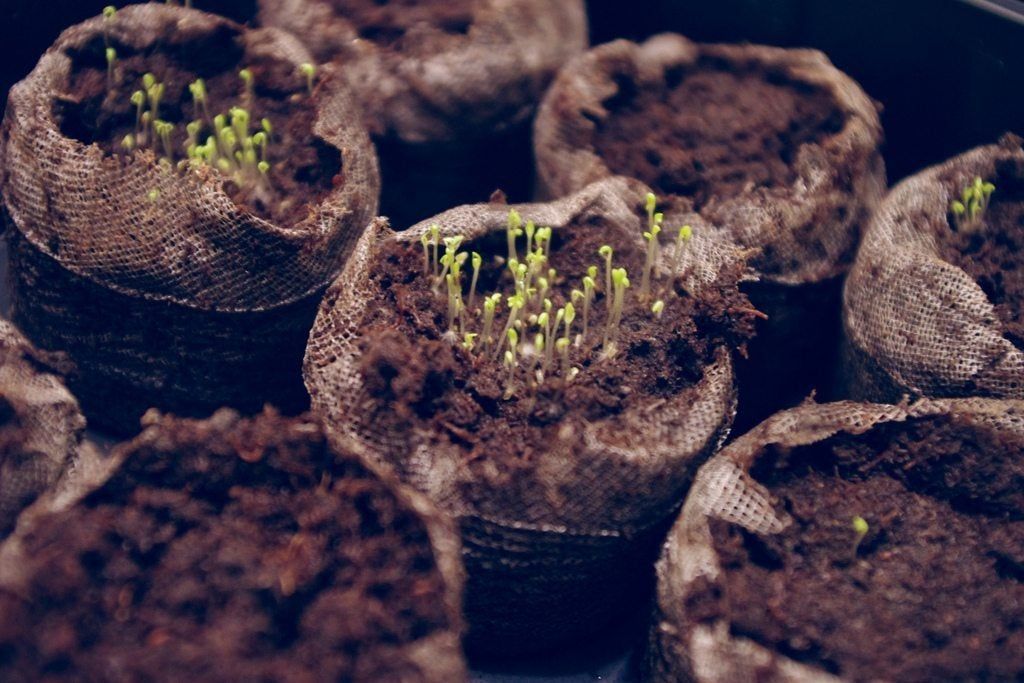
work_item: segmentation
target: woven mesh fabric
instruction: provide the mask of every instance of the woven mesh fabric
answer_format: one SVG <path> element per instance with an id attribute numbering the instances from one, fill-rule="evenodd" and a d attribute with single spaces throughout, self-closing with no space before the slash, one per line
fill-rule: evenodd
<path id="1" fill-rule="evenodd" d="M 434 561 L 446 584 L 445 599 L 448 622 L 453 626 L 395 646 L 392 656 L 399 658 L 405 670 L 418 671 L 415 680 L 430 683 L 449 683 L 466 680 L 466 666 L 462 652 L 460 633 L 462 629 L 461 597 L 465 574 L 460 555 L 460 542 L 450 520 L 426 497 L 399 482 L 393 474 L 366 456 L 355 442 L 339 442 L 332 448 L 340 458 L 357 460 L 385 483 L 402 506 L 413 511 L 423 524 L 433 550 Z M 21 594 L 30 579 L 25 570 L 29 563 L 22 540 L 32 533 L 37 520 L 72 508 L 85 497 L 105 484 L 134 453 L 147 450 L 159 451 L 177 442 L 173 432 L 176 424 L 155 410 L 148 413 L 143 421 L 145 428 L 137 437 L 114 448 L 109 456 L 100 457 L 95 449 L 89 448 L 78 463 L 61 482 L 24 510 L 14 533 L 0 543 L 0 589 Z M 197 434 L 206 433 L 211 440 L 223 440 L 236 432 L 241 418 L 237 412 L 223 408 L 197 426 Z M 320 423 L 307 417 L 296 420 L 292 428 L 315 439 L 322 430 Z"/>
<path id="2" fill-rule="evenodd" d="M 261 25 L 283 28 L 298 36 L 320 62 L 335 61 L 343 65 L 342 73 L 366 109 L 368 124 L 374 133 L 394 135 L 407 142 L 435 141 L 505 129 L 529 117 L 557 69 L 570 57 L 586 48 L 587 26 L 583 0 L 476 0 L 471 3 L 471 18 L 464 30 L 452 35 L 424 25 L 411 28 L 410 33 L 430 46 L 416 50 L 392 50 L 361 36 L 353 22 L 333 9 L 329 0 L 259 0 Z"/>
<path id="3" fill-rule="evenodd" d="M 0 404 L 3 414 L 0 432 L 0 536 L 4 535 L 13 525 L 17 513 L 73 467 L 78 457 L 86 422 L 75 399 L 64 386 L 54 365 L 61 365 L 61 359 L 36 350 L 10 322 L 0 319 Z"/>
<path id="4" fill-rule="evenodd" d="M 1024 444 L 1024 403 L 1019 401 L 975 398 L 922 400 L 912 404 L 888 405 L 846 401 L 822 404 L 809 403 L 778 413 L 722 450 L 699 470 L 679 517 L 663 547 L 657 566 L 658 581 L 657 604 L 651 628 L 647 663 L 650 680 L 666 682 L 684 680 L 725 683 L 738 680 L 809 681 L 839 680 L 822 670 L 795 661 L 743 637 L 732 635 L 725 620 L 696 625 L 687 619 L 686 600 L 698 579 L 714 581 L 721 571 L 712 543 L 708 520 L 714 518 L 737 524 L 758 535 L 782 532 L 790 522 L 785 512 L 772 509 L 769 492 L 747 473 L 769 446 L 785 449 L 815 444 L 841 433 L 860 435 L 886 423 L 910 421 L 935 416 L 949 416 L 974 429 L 999 432 L 1012 443 Z"/>
<path id="5" fill-rule="evenodd" d="M 640 90 L 666 81 L 670 74 L 696 66 L 699 59 L 738 64 L 762 64 L 801 83 L 826 90 L 846 119 L 842 129 L 814 143 L 802 144 L 790 163 L 795 177 L 788 186 L 776 188 L 754 187 L 730 198 L 716 198 L 700 210 L 708 221 L 724 228 L 741 246 L 763 249 L 751 262 L 764 280 L 789 285 L 817 282 L 842 274 L 852 261 L 861 226 L 885 189 L 885 172 L 878 149 L 883 134 L 874 104 L 854 81 L 834 67 L 822 53 L 812 50 L 785 49 L 754 45 L 696 44 L 678 35 L 661 34 L 639 45 L 622 39 L 596 47 L 574 59 L 559 74 L 543 100 L 535 122 L 534 145 L 541 190 L 548 196 L 560 196 L 613 173 L 595 151 L 594 138 L 599 122 L 611 115 L 605 104 L 619 92 L 621 81 L 631 81 Z"/>
<path id="6" fill-rule="evenodd" d="M 976 395 L 1016 398 L 1024 398 L 1024 354 L 1003 335 L 1001 324 L 987 295 L 968 273 L 940 258 L 940 240 L 950 234 L 949 205 L 975 177 L 993 178 L 997 164 L 1007 168 L 1024 169 L 1024 150 L 1019 139 L 1008 135 L 998 144 L 977 148 L 907 179 L 895 186 L 879 207 L 869 226 L 845 287 L 843 317 L 848 358 L 846 371 L 850 395 L 871 400 L 890 400 L 904 393 L 941 397 Z"/>
<path id="7" fill-rule="evenodd" d="M 248 409 L 278 397 L 301 403 L 298 369 L 302 343 L 318 296 L 343 263 L 359 234 L 377 211 L 379 176 L 374 151 L 349 93 L 338 82 L 322 98 L 314 125 L 315 135 L 342 153 L 345 182 L 334 188 L 295 225 L 276 225 L 239 207 L 223 191 L 219 174 L 169 173 L 138 152 L 122 163 L 107 157 L 99 147 L 64 136 L 55 113 L 55 101 L 66 92 L 72 67 L 70 54 L 107 34 L 112 42 L 133 51 L 187 49 L 191 42 L 209 36 L 238 42 L 246 60 L 282 62 L 291 70 L 310 57 L 297 40 L 275 29 L 249 31 L 215 15 L 155 3 L 124 8 L 111 23 L 95 18 L 66 30 L 27 78 L 12 88 L 0 138 L 0 189 L 12 223 L 12 256 L 15 266 L 15 319 L 40 347 L 67 351 L 76 366 L 70 381 L 94 422 L 123 431 L 131 430 L 144 410 L 154 405 L 189 414 L 207 412 L 226 403 Z M 283 379 L 273 367 L 288 367 L 291 376 Z M 103 405 L 111 397 L 122 405 Z"/>
<path id="8" fill-rule="evenodd" d="M 380 222 L 365 233 L 344 271 L 329 289 L 308 342 L 304 373 L 314 412 L 322 416 L 334 438 L 354 439 L 398 471 L 401 478 L 429 496 L 460 522 L 469 579 L 466 604 L 472 646 L 509 651 L 547 645 L 594 627 L 614 609 L 617 598 L 642 581 L 643 549 L 656 529 L 678 505 L 695 465 L 719 446 L 730 425 L 736 404 L 730 350 L 721 347 L 692 395 L 669 398 L 656 408 L 639 402 L 618 418 L 618 430 L 600 421 L 591 423 L 569 443 L 553 443 L 550 451 L 534 454 L 535 468 L 516 486 L 497 487 L 469 468 L 457 446 L 443 446 L 426 434 L 408 437 L 389 429 L 389 416 L 363 386 L 359 368 L 360 323 L 373 296 L 369 274 L 379 247 L 386 239 L 415 244 L 432 223 L 441 226 L 442 236 L 460 234 L 469 241 L 488 233 L 505 233 L 509 207 L 498 203 L 457 207 L 396 235 Z M 574 221 L 600 215 L 608 230 L 625 231 L 624 239 L 641 239 L 636 207 L 641 206 L 646 188 L 634 181 L 611 177 L 559 201 L 516 206 L 523 217 L 557 230 Z M 737 256 L 733 248 L 715 241 L 711 227 L 697 221 L 682 266 L 686 288 L 692 291 L 715 278 L 719 268 Z M 660 269 L 670 267 L 673 249 L 666 247 Z M 572 455 L 573 445 L 585 444 L 582 455 Z"/>

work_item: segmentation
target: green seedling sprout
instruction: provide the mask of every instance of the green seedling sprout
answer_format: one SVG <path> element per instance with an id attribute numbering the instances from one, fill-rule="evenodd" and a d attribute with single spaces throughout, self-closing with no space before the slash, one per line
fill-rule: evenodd
<path id="1" fill-rule="evenodd" d="M 860 516 L 853 517 L 851 525 L 855 535 L 852 550 L 852 555 L 855 560 L 858 553 L 859 548 L 862 542 L 869 530 L 869 526 L 866 520 Z"/>
<path id="2" fill-rule="evenodd" d="M 432 270 L 435 280 L 438 280 L 439 269 L 440 225 L 432 224 L 429 229 L 431 244 L 433 251 Z"/>
<path id="3" fill-rule="evenodd" d="M 249 68 L 244 68 L 239 71 L 239 78 L 242 80 L 244 97 L 245 101 L 251 106 L 255 96 L 254 87 L 254 77 L 252 72 Z"/>
<path id="4" fill-rule="evenodd" d="M 146 97 L 144 92 L 140 90 L 136 90 L 130 97 L 130 102 L 136 106 L 136 135 L 140 135 L 142 133 L 143 121 L 143 115 L 145 112 Z"/>
<path id="5" fill-rule="evenodd" d="M 472 351 L 475 345 L 475 341 L 478 335 L 475 333 L 466 333 L 463 337 L 462 347 L 467 351 Z"/>
<path id="6" fill-rule="evenodd" d="M 682 258 L 684 250 L 684 245 L 692 239 L 692 227 L 689 225 L 684 225 L 678 230 L 675 248 L 674 261 L 675 262 L 674 275 L 680 274 L 682 267 Z"/>
<path id="7" fill-rule="evenodd" d="M 134 150 L 136 145 L 135 138 L 133 134 L 126 134 L 122 140 L 121 145 L 126 151 L 130 152 Z"/>
<path id="8" fill-rule="evenodd" d="M 189 86 L 189 90 L 192 96 L 194 109 L 194 118 L 201 119 L 212 125 L 212 120 L 210 116 L 207 101 L 207 93 L 204 80 L 200 78 L 193 82 Z"/>
<path id="9" fill-rule="evenodd" d="M 652 314 L 657 318 L 661 317 L 663 313 L 665 304 L 663 300 L 657 300 L 652 304 L 651 309 Z"/>
<path id="10" fill-rule="evenodd" d="M 963 189 L 960 200 L 954 200 L 950 207 L 954 217 L 954 221 L 958 232 L 969 233 L 977 232 L 981 228 L 991 195 L 996 189 L 993 183 L 984 181 L 979 177 L 975 177 L 974 181 Z"/>
<path id="11" fill-rule="evenodd" d="M 607 304 L 610 316 L 612 304 L 611 298 L 612 286 L 612 269 L 613 250 L 610 245 L 604 245 L 599 248 L 598 252 L 605 262 L 605 296 L 607 300 Z"/>
<path id="12" fill-rule="evenodd" d="M 171 140 L 171 136 L 173 132 L 174 125 L 166 121 L 158 120 L 153 122 L 153 129 L 156 136 L 159 140 L 163 148 L 164 154 L 168 161 L 173 161 L 173 149 Z"/>
<path id="13" fill-rule="evenodd" d="M 661 231 L 661 224 L 663 220 L 663 214 L 655 213 L 656 203 L 656 196 L 649 192 L 646 196 L 645 206 L 648 217 L 648 230 L 642 234 L 648 244 L 645 263 L 641 281 L 640 296 L 642 300 L 647 300 L 650 294 L 651 273 L 657 260 L 660 245 L 658 237 Z"/>
<path id="14" fill-rule="evenodd" d="M 107 66 L 107 83 L 109 89 L 115 84 L 115 67 L 117 56 L 116 50 L 110 46 L 105 49 L 105 55 Z"/>
<path id="15" fill-rule="evenodd" d="M 442 268 L 440 275 L 438 279 L 438 285 L 446 277 L 449 271 L 454 266 L 458 254 L 458 250 L 464 238 L 460 234 L 459 236 L 447 237 L 442 240 L 445 246 L 445 252 L 440 261 Z"/>
<path id="16" fill-rule="evenodd" d="M 510 330 L 513 330 L 518 320 L 519 313 L 522 309 L 525 303 L 524 297 L 520 294 L 516 294 L 506 298 L 506 303 L 509 310 L 509 316 L 505 326 L 502 332 L 502 336 L 499 340 L 497 348 L 498 353 L 500 353 L 505 338 Z"/>
<path id="17" fill-rule="evenodd" d="M 605 356 L 611 358 L 617 351 L 616 344 L 618 331 L 622 316 L 626 289 L 631 285 L 625 268 L 615 268 L 611 275 L 613 289 L 611 311 L 606 326 L 603 346 Z"/>
<path id="18" fill-rule="evenodd" d="M 103 30 L 104 44 L 108 54 L 108 65 L 110 61 L 109 53 L 111 48 L 109 32 L 109 29 L 116 16 L 117 11 L 115 6 L 109 5 L 104 7 L 102 11 L 103 23 Z"/>
<path id="19" fill-rule="evenodd" d="M 515 372 L 517 365 L 517 349 L 519 336 L 516 330 L 513 328 L 507 330 L 505 334 L 510 348 L 505 353 L 505 362 L 509 369 L 509 373 L 507 383 L 505 395 L 509 398 L 514 392 L 514 384 Z"/>
<path id="20" fill-rule="evenodd" d="M 423 251 L 423 267 L 424 275 L 428 277 L 431 273 L 430 244 L 430 238 L 427 232 L 423 232 L 420 237 L 420 241 Z"/>
<path id="21" fill-rule="evenodd" d="M 515 209 L 511 209 L 508 216 L 507 227 L 508 257 L 508 263 L 518 262 L 518 256 L 515 241 L 522 233 L 521 227 L 522 223 L 521 216 Z"/>
<path id="22" fill-rule="evenodd" d="M 314 83 L 316 72 L 316 67 L 312 63 L 306 62 L 299 65 L 298 70 L 306 79 L 307 90 L 309 95 L 312 96 L 314 92 Z"/>
<path id="23" fill-rule="evenodd" d="M 495 293 L 484 299 L 484 303 L 483 308 L 484 310 L 482 338 L 485 352 L 492 341 L 491 334 L 495 315 L 497 307 L 502 298 L 501 293 Z"/>
<path id="24" fill-rule="evenodd" d="M 470 310 L 474 310 L 476 291 L 479 276 L 479 272 L 482 265 L 482 256 L 477 252 L 472 252 L 471 259 L 472 274 L 469 295 L 468 306 Z"/>

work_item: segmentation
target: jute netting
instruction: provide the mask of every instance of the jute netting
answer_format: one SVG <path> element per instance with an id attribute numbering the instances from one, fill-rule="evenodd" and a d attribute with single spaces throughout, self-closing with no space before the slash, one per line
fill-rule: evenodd
<path id="1" fill-rule="evenodd" d="M 379 183 L 375 157 L 351 96 L 341 88 L 334 97 L 325 97 L 314 125 L 315 135 L 343 154 L 344 183 L 332 191 L 298 223 L 284 228 L 236 206 L 222 190 L 223 178 L 213 173 L 202 181 L 196 173 L 167 173 L 146 154 L 133 154 L 122 164 L 106 156 L 97 145 L 86 145 L 62 134 L 54 103 L 68 91 L 73 54 L 106 37 L 125 53 L 182 49 L 203 38 L 240 43 L 245 50 L 239 69 L 249 61 L 272 60 L 298 65 L 311 57 L 296 39 L 274 30 L 248 31 L 228 20 L 197 11 L 153 3 L 123 8 L 110 23 L 98 17 L 66 30 L 43 56 L 34 70 L 11 90 L 0 143 L 3 200 L 18 232 L 33 246 L 71 272 L 117 292 L 147 299 L 171 301 L 195 309 L 222 311 L 256 311 L 286 304 L 315 292 L 332 278 L 363 227 L 376 212 Z"/>
<path id="2" fill-rule="evenodd" d="M 466 608 L 474 643 L 490 649 L 524 649 L 568 638 L 605 618 L 617 599 L 641 583 L 647 548 L 662 521 L 677 507 L 695 465 L 718 447 L 728 430 L 735 407 L 731 350 L 719 346 L 693 392 L 665 397 L 661 403 L 638 401 L 615 419 L 598 420 L 551 441 L 549 450 L 532 455 L 527 475 L 501 486 L 478 468 L 471 468 L 461 447 L 434 434 L 389 428 L 395 419 L 367 389 L 360 371 L 361 322 L 375 298 L 370 274 L 381 248 L 393 240 L 419 248 L 419 239 L 435 223 L 443 236 L 464 235 L 467 241 L 492 233 L 504 238 L 510 207 L 500 203 L 457 207 L 398 234 L 378 222 L 361 238 L 349 263 L 327 293 L 310 336 L 304 372 L 314 411 L 323 417 L 333 438 L 356 439 L 459 521 L 469 576 Z M 622 178 L 610 178 L 556 202 L 515 206 L 522 216 L 557 231 L 572 223 L 587 225 L 588 218 L 601 217 L 602 230 L 621 233 L 621 240 L 642 240 L 637 213 L 647 188 Z M 681 263 L 683 287 L 692 292 L 715 279 L 720 268 L 738 255 L 715 239 L 713 229 L 694 215 L 694 236 Z M 667 272 L 671 259 L 666 254 L 658 270 Z"/>
<path id="3" fill-rule="evenodd" d="M 152 411 L 145 416 L 143 431 L 101 459 L 93 452 L 61 482 L 25 509 L 14 532 L 0 544 L 0 597 L 29 604 L 15 614 L 46 631 L 51 600 L 64 600 L 65 610 L 80 616 L 85 606 L 118 584 L 144 574 L 146 589 L 134 594 L 123 614 L 131 629 L 103 628 L 108 642 L 89 643 L 86 636 L 72 635 L 54 651 L 34 640 L 24 622 L 8 623 L 3 635 L 14 648 L 7 665 L 43 666 L 64 654 L 73 676 L 78 666 L 107 675 L 150 672 L 168 657 L 178 672 L 202 672 L 202 679 L 221 680 L 266 676 L 293 680 L 328 664 L 303 655 L 293 642 L 316 637 L 321 631 L 341 641 L 368 630 L 391 628 L 390 618 L 412 618 L 397 612 L 419 597 L 400 594 L 380 596 L 379 612 L 348 608 L 361 590 L 395 581 L 396 563 L 412 561 L 398 549 L 366 542 L 386 515 L 400 518 L 400 527 L 384 529 L 388 543 L 426 543 L 429 552 L 416 558 L 429 566 L 417 570 L 426 590 L 436 592 L 444 624 L 408 632 L 341 655 L 352 660 L 353 680 L 401 680 L 446 683 L 466 680 L 466 666 L 461 646 L 461 596 L 464 577 L 458 537 L 450 521 L 425 496 L 401 484 L 393 474 L 379 467 L 353 443 L 325 447 L 322 425 L 308 415 L 284 419 L 272 411 L 248 420 L 225 408 L 205 420 L 184 420 Z M 109 507 L 127 512 L 102 533 L 121 540 L 104 560 L 123 572 L 80 570 L 81 556 L 60 557 L 59 543 L 38 543 L 39 534 L 54 534 L 53 525 Z M 296 518 L 281 526 L 269 518 L 250 521 L 276 543 L 259 562 L 243 547 L 261 542 L 254 538 L 210 543 L 202 536 L 217 535 L 217 508 L 268 495 L 263 511 L 274 507 L 269 499 L 289 497 Z M 354 548 L 324 542 L 337 528 L 332 519 L 317 519 L 301 501 L 333 495 L 345 516 L 356 510 L 369 530 L 350 536 Z M 74 596 L 53 596 L 52 585 L 37 577 L 49 566 L 32 552 L 40 550 L 86 590 Z M 251 611 L 278 615 L 282 624 L 264 624 L 252 639 L 251 624 L 224 624 L 251 597 L 262 592 L 267 601 Z M 157 537 L 143 536 L 149 563 L 140 560 L 131 521 L 164 514 Z M 306 557 L 312 576 L 300 576 L 296 594 L 279 588 L 295 555 Z M 271 636 L 296 614 L 305 617 L 295 625 L 291 640 Z M 185 589 L 203 614 L 179 610 Z M 239 581 L 223 570 L 237 562 Z M 140 661 L 124 662 L 122 651 L 134 652 Z M 66 628 L 75 631 L 77 617 L 67 616 Z M 323 582 L 329 572 L 337 572 L 338 582 Z M 375 574 L 367 577 L 367 562 L 376 562 Z M 377 510 L 374 496 L 390 498 Z M 259 656 L 247 656 L 249 647 L 260 647 Z M 345 488 L 344 481 L 373 482 Z M 153 645 L 154 632 L 168 637 Z M 259 518 L 258 504 L 247 513 Z"/>
<path id="4" fill-rule="evenodd" d="M 397 7 L 373 7 L 370 2 L 337 2 L 329 0 L 260 0 L 259 20 L 263 25 L 283 28 L 298 36 L 320 62 L 339 62 L 346 80 L 359 97 L 373 133 L 393 135 L 409 143 L 455 139 L 461 135 L 502 130 L 528 119 L 555 72 L 564 61 L 587 46 L 587 21 L 582 0 L 469 0 L 451 17 L 440 16 L 453 10 L 442 3 L 403 3 Z M 410 18 L 410 25 L 390 24 L 403 15 Z M 397 31 L 399 36 L 389 45 L 389 36 Z"/>
<path id="5" fill-rule="evenodd" d="M 10 322 L 0 319 L 0 409 L 2 416 L 0 427 L 0 536 L 5 535 L 13 525 L 18 512 L 57 481 L 64 473 L 73 468 L 78 460 L 86 422 L 75 399 L 64 386 L 58 371 L 63 359 L 36 350 Z"/>
<path id="6" fill-rule="evenodd" d="M 783 186 L 764 187 L 752 182 L 735 196 L 713 197 L 698 209 L 708 221 L 726 230 L 741 246 L 762 250 L 751 262 L 764 281 L 788 285 L 819 282 L 844 273 L 852 260 L 862 225 L 885 189 L 885 172 L 879 149 L 883 134 L 875 105 L 855 82 L 832 65 L 824 54 L 814 50 L 786 49 L 754 45 L 697 44 L 675 34 L 660 34 L 641 44 L 619 40 L 593 48 L 564 66 L 544 98 L 535 123 L 534 144 L 541 190 L 548 196 L 561 196 L 614 173 L 599 155 L 595 146 L 596 131 L 612 113 L 609 103 L 628 85 L 639 92 L 664 86 L 707 63 L 722 63 L 743 71 L 753 65 L 771 75 L 826 92 L 844 121 L 838 131 L 800 145 L 790 161 L 792 180 Z M 714 116 L 712 112 L 693 112 L 694 116 Z"/>
<path id="7" fill-rule="evenodd" d="M 749 474 L 754 464 L 769 451 L 781 451 L 813 445 L 842 434 L 865 435 L 886 425 L 942 417 L 965 429 L 993 434 L 1010 449 L 1024 445 L 1024 403 L 991 399 L 925 400 L 911 404 L 887 405 L 844 401 L 826 404 L 809 403 L 775 415 L 722 450 L 700 469 L 678 520 L 672 528 L 657 565 L 658 583 L 656 608 L 651 628 L 647 663 L 650 680 L 666 682 L 684 680 L 721 683 L 753 679 L 793 682 L 841 680 L 825 670 L 794 660 L 747 637 L 733 634 L 725 616 L 710 621 L 695 619 L 687 612 L 687 598 L 711 584 L 721 584 L 723 570 L 714 548 L 710 520 L 723 520 L 760 536 L 780 533 L 793 522 L 786 512 L 772 502 L 771 492 Z"/>
<path id="8" fill-rule="evenodd" d="M 952 235 L 950 205 L 975 178 L 994 179 L 998 167 L 1008 174 L 1006 183 L 1021 179 L 1024 155 L 1019 139 L 1008 135 L 999 144 L 980 147 L 908 178 L 893 188 L 871 221 L 845 287 L 843 319 L 849 358 L 845 369 L 851 393 L 860 398 L 889 400 L 906 393 L 938 397 L 980 395 L 1013 398 L 1024 397 L 1024 354 L 1006 337 L 989 297 L 968 273 L 943 259 L 940 246 Z"/>

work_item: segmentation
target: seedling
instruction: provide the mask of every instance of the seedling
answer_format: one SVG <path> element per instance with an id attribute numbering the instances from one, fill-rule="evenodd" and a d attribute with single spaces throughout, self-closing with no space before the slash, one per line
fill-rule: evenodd
<path id="1" fill-rule="evenodd" d="M 663 313 L 665 304 L 663 300 L 657 300 L 652 304 L 651 309 L 652 314 L 657 318 L 661 317 Z"/>
<path id="2" fill-rule="evenodd" d="M 692 227 L 689 225 L 683 225 L 678 232 L 675 247 L 674 260 L 675 266 L 674 271 L 674 275 L 680 274 L 682 268 L 682 259 L 685 244 L 689 242 L 692 238 Z"/>
<path id="3" fill-rule="evenodd" d="M 244 68 L 239 71 L 239 76 L 243 83 L 244 98 L 247 104 L 251 107 L 255 97 L 254 84 L 254 77 L 251 70 L 247 68 Z"/>
<path id="4" fill-rule="evenodd" d="M 656 196 L 649 192 L 646 196 L 645 206 L 648 217 L 648 230 L 642 234 L 648 244 L 645 263 L 642 275 L 640 291 L 641 300 L 648 300 L 650 293 L 651 272 L 658 258 L 660 248 L 659 237 L 664 214 L 655 213 L 656 203 Z"/>
<path id="5" fill-rule="evenodd" d="M 608 245 L 604 245 L 599 248 L 598 252 L 605 262 L 605 285 L 604 292 L 610 316 L 611 308 L 612 272 L 613 248 Z"/>
<path id="6" fill-rule="evenodd" d="M 193 99 L 194 107 L 194 117 L 205 121 L 210 124 L 212 123 L 207 103 L 207 93 L 204 80 L 200 78 L 189 85 L 189 89 Z"/>
<path id="7" fill-rule="evenodd" d="M 993 183 L 984 181 L 979 177 L 975 177 L 974 181 L 963 189 L 960 199 L 952 202 L 950 207 L 957 231 L 968 234 L 976 232 L 981 228 L 991 195 L 996 189 Z"/>
<path id="8" fill-rule="evenodd" d="M 482 265 L 482 256 L 476 252 L 472 252 L 471 257 L 471 262 L 472 272 L 471 281 L 468 304 L 470 310 L 474 309 L 476 290 L 479 276 L 479 272 Z"/>
<path id="9" fill-rule="evenodd" d="M 523 234 L 521 229 L 522 222 L 519 213 L 513 208 L 509 213 L 506 233 L 508 245 L 508 262 L 511 263 L 518 260 L 518 255 L 515 244 L 515 240 Z"/>
<path id="10" fill-rule="evenodd" d="M 604 352 L 606 357 L 613 357 L 617 351 L 616 343 L 622 316 L 626 289 L 631 285 L 625 268 L 616 268 L 612 273 L 613 294 L 611 298 L 612 302 L 611 312 L 606 325 L 604 344 Z"/>
<path id="11" fill-rule="evenodd" d="M 107 65 L 107 82 L 108 88 L 112 87 L 115 82 L 115 65 L 117 57 L 116 49 L 108 46 L 105 50 L 105 54 Z"/>
<path id="12" fill-rule="evenodd" d="M 298 70 L 306 79 L 307 90 L 309 95 L 312 96 L 314 91 L 314 84 L 316 73 L 316 67 L 311 63 L 307 62 L 299 65 Z"/>
<path id="13" fill-rule="evenodd" d="M 858 550 L 862 542 L 869 530 L 869 526 L 866 520 L 860 516 L 853 517 L 851 525 L 855 535 L 852 550 L 852 555 L 855 560 L 858 553 Z"/>
<path id="14" fill-rule="evenodd" d="M 104 44 L 108 54 L 108 64 L 110 60 L 109 53 L 111 48 L 109 32 L 110 26 L 115 19 L 117 10 L 114 6 L 109 5 L 104 7 L 102 11 L 103 21 L 103 30 Z"/>

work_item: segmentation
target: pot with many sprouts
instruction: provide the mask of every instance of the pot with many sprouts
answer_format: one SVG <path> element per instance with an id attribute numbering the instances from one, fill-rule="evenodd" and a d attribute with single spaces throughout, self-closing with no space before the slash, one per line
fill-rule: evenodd
<path id="1" fill-rule="evenodd" d="M 66 30 L 25 80 L 12 88 L 0 143 L 0 191 L 13 224 L 9 234 L 14 280 L 14 316 L 29 337 L 44 348 L 66 350 L 74 363 L 69 381 L 96 425 L 130 431 L 147 408 L 154 406 L 184 414 L 204 414 L 222 405 L 257 411 L 267 400 L 291 411 L 305 405 L 298 360 L 318 298 L 377 209 L 379 182 L 376 159 L 351 97 L 321 69 L 295 39 L 275 30 L 251 31 L 215 15 L 172 6 L 152 4 L 115 10 Z"/>
<path id="2" fill-rule="evenodd" d="M 642 184 L 614 177 L 553 203 L 509 206 L 497 203 L 460 207 L 396 235 L 380 222 L 365 234 L 345 270 L 327 293 L 310 338 L 304 371 L 314 406 L 335 439 L 363 441 L 412 485 L 428 494 L 459 521 L 468 573 L 466 604 L 470 648 L 504 652 L 541 648 L 596 630 L 640 595 L 662 526 L 679 503 L 695 466 L 715 450 L 729 429 L 735 405 L 731 354 L 745 345 L 757 314 L 736 287 L 746 272 L 741 255 L 714 242 L 703 222 L 666 226 L 653 197 Z"/>

